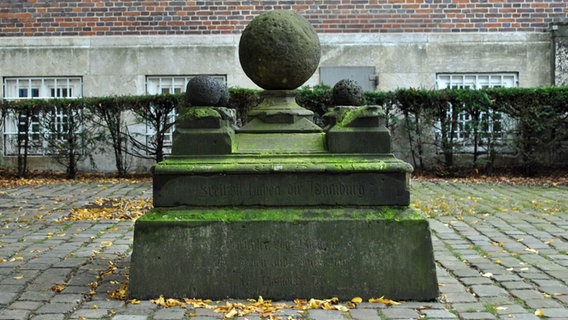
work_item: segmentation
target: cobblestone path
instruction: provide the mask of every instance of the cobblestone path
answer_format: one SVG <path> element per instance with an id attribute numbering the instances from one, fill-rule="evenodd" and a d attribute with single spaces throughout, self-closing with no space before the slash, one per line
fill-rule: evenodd
<path id="1" fill-rule="evenodd" d="M 395 306 L 364 302 L 347 311 L 310 310 L 305 312 L 289 309 L 276 315 L 283 319 L 344 320 L 430 319 L 568 319 L 568 187 L 538 187 L 450 182 L 419 182 L 412 185 L 412 205 L 422 210 L 430 218 L 440 291 L 439 301 L 406 302 Z M 30 186 L 0 190 L 0 319 L 101 319 L 124 320 L 161 319 L 222 319 L 223 315 L 209 309 L 179 308 L 161 308 L 147 301 L 132 305 L 110 298 L 107 293 L 120 288 L 126 282 L 132 242 L 133 223 L 129 221 L 55 221 L 68 215 L 71 209 L 89 205 L 98 198 L 132 198 L 149 199 L 152 195 L 150 182 L 130 183 L 75 183 L 70 182 L 39 186 Z M 247 319 L 259 319 L 258 315 L 250 314 Z M 222 301 L 211 303 L 226 304 Z"/>

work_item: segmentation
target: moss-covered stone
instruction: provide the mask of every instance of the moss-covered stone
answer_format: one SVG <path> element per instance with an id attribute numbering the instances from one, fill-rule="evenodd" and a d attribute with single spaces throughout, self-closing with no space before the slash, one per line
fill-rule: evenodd
<path id="1" fill-rule="evenodd" d="M 336 125 L 326 132 L 326 145 L 329 152 L 336 153 L 368 153 L 389 154 L 391 151 L 391 138 L 390 133 L 384 126 L 378 127 L 347 127 Z"/>
<path id="2" fill-rule="evenodd" d="M 198 76 L 191 79 L 187 84 L 185 96 L 188 103 L 193 106 L 224 106 L 227 104 L 229 97 L 228 89 L 225 83 L 223 83 L 218 80 L 208 76 Z"/>
<path id="3" fill-rule="evenodd" d="M 322 133 L 292 133 L 288 134 L 274 133 L 251 134 L 242 133 L 235 135 L 235 148 L 234 152 L 240 154 L 247 154 L 256 153 L 266 157 L 272 154 L 287 154 L 310 153 L 323 153 L 326 151 L 325 146 L 325 135 Z"/>
<path id="4" fill-rule="evenodd" d="M 379 127 L 379 118 L 385 116 L 384 112 L 380 106 L 372 105 L 374 106 L 368 106 L 353 108 L 337 107 L 335 111 L 339 113 L 339 118 L 337 122 L 337 126 L 346 127 Z"/>
<path id="5" fill-rule="evenodd" d="M 410 173 L 414 170 L 411 165 L 396 158 L 391 154 L 334 154 L 321 152 L 307 153 L 294 152 L 281 154 L 275 153 L 248 153 L 225 155 L 215 155 L 195 157 L 180 157 L 170 158 L 155 165 L 154 173 L 168 175 L 202 174 L 259 173 L 271 173 L 275 172 L 286 173 L 300 172 L 305 173 L 343 173 L 347 174 L 354 173 Z"/>
<path id="6" fill-rule="evenodd" d="M 420 214 L 406 208 L 379 209 L 378 213 L 373 212 L 373 208 L 361 209 L 297 209 L 274 209 L 267 212 L 264 208 L 235 209 L 216 209 L 160 210 L 147 215 L 136 222 L 130 276 L 129 293 L 132 298 L 145 299 L 159 296 L 209 298 L 213 299 L 262 297 L 289 300 L 297 298 L 336 296 L 345 301 L 357 296 L 367 298 L 385 295 L 392 299 L 433 300 L 439 295 L 428 223 Z"/>
<path id="7" fill-rule="evenodd" d="M 307 20 L 294 11 L 282 10 L 276 10 L 264 13 L 253 19 L 242 33 L 239 45 L 239 57 L 242 68 L 248 77 L 259 86 L 265 89 L 295 89 L 307 81 L 317 68 L 319 63 L 321 52 L 319 39 L 314 29 Z"/>
<path id="8" fill-rule="evenodd" d="M 341 105 L 346 106 L 362 106 L 364 99 L 363 94 L 363 90 L 358 82 L 350 79 L 342 79 L 335 84 L 332 90 L 332 104 L 337 106 Z"/>
<path id="9" fill-rule="evenodd" d="M 174 221 L 179 222 L 184 221 L 189 222 L 198 221 L 220 222 L 274 221 L 301 222 L 299 221 L 336 220 L 391 220 L 399 222 L 402 221 L 419 221 L 424 219 L 424 216 L 418 211 L 404 207 L 392 206 L 382 206 L 380 207 L 358 208 L 354 207 L 336 208 L 332 209 L 326 208 L 292 208 L 288 207 L 276 208 L 264 208 L 260 209 L 243 207 L 216 207 L 184 209 L 178 208 L 157 208 L 143 216 L 140 221 Z"/>
<path id="10" fill-rule="evenodd" d="M 193 107 L 189 108 L 184 108 L 176 118 L 176 128 L 220 128 L 222 125 L 222 118 L 219 112 L 213 108 L 207 107 Z"/>
<path id="11" fill-rule="evenodd" d="M 214 125 L 215 123 L 211 121 L 202 120 L 193 123 L 191 129 L 177 127 L 173 135 L 172 155 L 177 156 L 204 155 L 208 155 L 231 154 L 233 150 L 233 143 L 234 131 L 231 127 L 219 125 L 216 129 Z M 216 117 L 209 120 L 218 120 Z M 206 128 L 197 128 L 202 125 Z M 204 123 L 199 123 L 203 121 Z"/>

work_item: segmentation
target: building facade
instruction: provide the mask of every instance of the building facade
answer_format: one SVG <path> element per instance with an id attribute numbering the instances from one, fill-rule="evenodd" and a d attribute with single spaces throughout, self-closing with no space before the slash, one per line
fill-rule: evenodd
<path id="1" fill-rule="evenodd" d="M 265 11 L 279 9 L 295 10 L 308 19 L 318 32 L 322 46 L 322 56 L 319 69 L 306 84 L 324 83 L 332 85 L 339 79 L 349 77 L 359 81 L 366 90 L 389 90 L 412 87 L 423 88 L 508 86 L 531 87 L 566 84 L 566 22 L 568 11 L 566 0 L 515 0 L 493 1 L 453 0 L 405 0 L 221 1 L 112 1 L 105 0 L 36 1 L 4 1 L 0 3 L 0 75 L 3 84 L 0 96 L 7 99 L 154 94 L 183 91 L 188 78 L 197 75 L 213 75 L 225 80 L 228 86 L 256 88 L 239 66 L 238 45 L 240 34 L 250 20 Z M 8 156 L 6 135 L 12 133 L 14 127 L 4 121 L 4 157 Z M 147 164 L 141 163 L 133 167 L 144 168 Z"/>

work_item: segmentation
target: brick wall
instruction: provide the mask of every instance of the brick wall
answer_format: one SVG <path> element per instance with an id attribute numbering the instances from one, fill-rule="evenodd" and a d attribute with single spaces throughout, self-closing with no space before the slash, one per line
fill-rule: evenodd
<path id="1" fill-rule="evenodd" d="M 542 32 L 547 30 L 549 23 L 565 20 L 568 15 L 567 0 L 374 0 L 254 1 L 161 1 L 69 0 L 65 1 L 37 0 L 18 1 L 4 0 L 0 4 L 0 36 L 129 35 L 184 34 L 216 34 L 239 33 L 253 17 L 264 11 L 274 9 L 293 9 L 308 18 L 319 32 L 500 32 L 513 31 Z"/>

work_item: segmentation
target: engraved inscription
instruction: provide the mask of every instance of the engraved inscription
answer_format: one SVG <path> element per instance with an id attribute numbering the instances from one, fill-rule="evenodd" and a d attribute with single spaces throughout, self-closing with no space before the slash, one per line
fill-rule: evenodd
<path id="1" fill-rule="evenodd" d="M 237 175 L 201 175 L 177 177 L 173 178 L 163 177 L 162 181 L 154 182 L 157 186 L 154 199 L 155 205 L 160 206 L 198 205 L 213 205 L 217 206 L 232 205 L 282 205 L 286 206 L 307 205 L 409 205 L 409 194 L 404 176 L 356 173 L 342 175 L 298 174 L 279 174 L 269 175 L 265 174 Z"/>
<path id="2" fill-rule="evenodd" d="M 311 252 L 327 251 L 327 250 L 330 245 L 322 242 L 307 241 L 300 238 L 290 239 L 288 241 L 278 241 L 258 239 L 242 239 L 239 242 L 231 243 L 232 249 L 237 251 L 244 250 L 254 252 L 265 251 L 270 252 L 291 251 L 295 251 L 299 248 L 305 249 Z"/>
<path id="3" fill-rule="evenodd" d="M 268 196 L 275 197 L 291 197 L 303 195 L 309 193 L 315 196 L 338 196 L 361 197 L 365 196 L 367 192 L 366 186 L 359 183 L 328 183 L 314 182 L 307 185 L 297 184 L 278 185 L 266 184 L 250 184 L 243 186 L 239 184 L 233 184 L 229 183 L 221 184 L 204 184 L 198 187 L 191 188 L 191 192 L 198 197 L 210 198 L 225 197 L 237 198 L 244 197 L 264 197 Z"/>
<path id="4" fill-rule="evenodd" d="M 248 190 L 248 195 L 251 196 L 281 196 L 282 194 L 282 188 L 278 185 L 257 185 L 249 184 L 247 188 Z"/>
<path id="5" fill-rule="evenodd" d="M 203 197 L 216 197 L 237 196 L 242 196 L 242 190 L 239 186 L 231 184 L 218 184 L 216 185 L 202 185 L 197 191 L 197 195 Z"/>
<path id="6" fill-rule="evenodd" d="M 315 195 L 334 196 L 350 196 L 361 197 L 365 195 L 365 186 L 361 184 L 345 184 L 341 183 L 331 184 L 324 184 L 314 183 L 312 188 Z"/>
<path id="7" fill-rule="evenodd" d="M 177 177 L 168 181 L 160 181 L 154 200 L 156 206 L 169 206 L 190 205 L 194 206 L 207 205 L 223 206 L 228 205 L 266 205 L 270 206 L 279 205 L 289 206 L 302 205 L 391 205 L 398 204 L 407 205 L 409 201 L 409 192 L 405 188 L 403 180 L 398 181 L 397 177 L 368 174 L 353 174 L 325 176 L 321 175 L 277 175 L 222 175 Z"/>
<path id="8" fill-rule="evenodd" d="M 237 284 L 237 290 L 239 285 L 255 286 L 262 290 L 267 286 L 277 285 L 282 286 L 295 286 L 294 280 L 283 277 L 277 277 L 278 274 L 284 272 L 288 274 L 300 273 L 306 268 L 317 273 L 317 270 L 324 270 L 332 260 L 335 266 L 346 267 L 354 262 L 349 256 L 338 256 L 333 250 L 338 244 L 333 241 L 314 241 L 301 237 L 282 239 L 247 238 L 227 244 L 225 254 L 229 255 L 223 259 L 230 259 L 230 265 L 241 274 L 240 281 L 246 282 Z M 250 277 L 254 278 L 252 283 Z M 236 284 L 232 281 L 232 285 Z"/>

